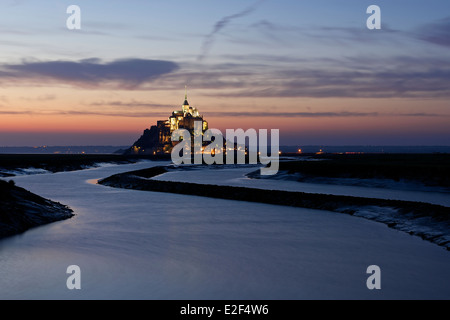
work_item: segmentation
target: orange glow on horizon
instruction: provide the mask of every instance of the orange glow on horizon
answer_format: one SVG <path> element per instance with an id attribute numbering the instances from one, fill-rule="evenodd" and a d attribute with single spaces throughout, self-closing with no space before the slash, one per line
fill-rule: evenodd
<path id="1" fill-rule="evenodd" d="M 227 129 L 236 129 L 241 128 L 245 130 L 250 128 L 261 129 L 279 129 L 286 132 L 308 132 L 321 131 L 330 132 L 334 131 L 339 132 L 379 131 L 388 130 L 392 132 L 401 132 L 413 129 L 423 131 L 435 127 L 445 127 L 449 121 L 444 117 L 423 118 L 419 117 L 360 117 L 338 118 L 301 118 L 277 117 L 273 118 L 267 117 L 219 117 L 209 117 L 205 116 L 210 128 L 220 129 L 224 134 Z M 152 125 L 156 125 L 157 120 L 164 120 L 157 117 L 153 118 L 142 118 L 99 116 L 59 116 L 53 115 L 48 116 L 38 115 L 30 116 L 2 115 L 0 131 L 5 132 L 124 132 L 141 132 Z"/>
<path id="2" fill-rule="evenodd" d="M 336 134 L 352 135 L 362 133 L 374 135 L 388 132 L 403 135 L 413 132 L 444 132 L 448 126 L 448 116 L 401 116 L 406 112 L 421 114 L 424 102 L 407 99 L 363 99 L 329 98 L 320 99 L 304 98 L 216 98 L 196 92 L 188 95 L 189 103 L 198 109 L 211 128 L 220 129 L 225 135 L 226 129 L 279 129 L 281 135 L 297 136 L 302 139 L 318 133 L 330 136 L 331 141 Z M 167 120 L 174 110 L 180 110 L 185 90 L 176 96 L 173 92 L 161 91 L 130 91 L 88 90 L 69 88 L 42 88 L 7 88 L 0 97 L 0 132 L 6 134 L 34 132 L 61 133 L 106 134 L 121 133 L 139 137 L 145 129 L 149 128 L 159 120 Z M 438 114 L 447 112 L 447 102 L 438 100 L 426 112 Z"/>

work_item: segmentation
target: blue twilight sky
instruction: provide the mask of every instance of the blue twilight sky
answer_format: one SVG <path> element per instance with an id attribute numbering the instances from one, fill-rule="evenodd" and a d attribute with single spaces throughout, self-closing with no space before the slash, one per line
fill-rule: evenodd
<path id="1" fill-rule="evenodd" d="M 76 1 L 52 0 L 35 1 L 5 0 L 1 12 L 2 42 L 5 47 L 2 51 L 2 58 L 14 61 L 26 57 L 26 52 L 17 50 L 18 45 L 29 49 L 30 57 L 48 59 L 52 56 L 59 59 L 62 55 L 74 57 L 94 55 L 107 59 L 122 58 L 127 55 L 135 56 L 164 57 L 170 56 L 188 58 L 202 54 L 202 46 L 206 36 L 212 32 L 215 24 L 224 18 L 232 16 L 251 8 L 247 14 L 229 19 L 222 29 L 217 32 L 207 53 L 212 55 L 223 54 L 248 54 L 252 53 L 288 55 L 298 57 L 325 56 L 348 55 L 352 52 L 359 53 L 373 52 L 374 41 L 399 41 L 394 35 L 386 36 L 388 32 L 401 32 L 400 40 L 419 49 L 422 54 L 431 49 L 420 43 L 414 43 L 424 27 L 450 17 L 450 4 L 446 0 L 414 1 L 391 0 L 387 1 L 336 1 L 288 0 L 244 1 L 240 0 L 218 1 L 213 0 L 167 1 L 80 0 Z M 368 16 L 365 11 L 370 4 L 378 4 L 382 10 L 382 25 L 387 31 L 374 34 L 364 28 Z M 68 15 L 64 12 L 70 4 L 78 4 L 82 10 L 82 30 L 76 33 L 68 34 L 65 24 Z M 392 46 L 389 50 L 377 53 L 385 55 L 402 52 L 402 48 Z M 358 38 L 364 42 L 351 43 L 352 51 L 344 44 Z M 330 45 L 336 49 L 330 52 Z"/>
<path id="2" fill-rule="evenodd" d="M 168 115 L 182 103 L 185 83 L 189 86 L 190 102 L 200 109 L 213 128 L 280 128 L 282 144 L 365 144 L 448 145 L 450 139 L 450 2 L 446 0 L 417 1 L 307 0 L 218 1 L 214 0 L 166 1 L 72 0 L 3 0 L 0 8 L 0 145 L 111 144 L 131 144 L 142 130 Z M 370 30 L 366 28 L 367 7 L 374 4 L 381 8 L 381 30 Z M 81 8 L 81 30 L 68 30 L 66 8 L 74 4 Z"/>

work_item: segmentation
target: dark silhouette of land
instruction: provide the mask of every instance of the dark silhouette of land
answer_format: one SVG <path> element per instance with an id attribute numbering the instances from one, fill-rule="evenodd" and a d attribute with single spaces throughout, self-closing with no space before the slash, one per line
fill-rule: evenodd
<path id="1" fill-rule="evenodd" d="M 71 155 L 61 154 L 0 154 L 0 177 L 9 177 L 15 175 L 7 172 L 11 170 L 33 168 L 46 170 L 52 172 L 71 171 L 80 170 L 96 166 L 100 163 L 108 163 L 121 164 L 134 163 L 140 160 L 170 160 L 170 155 L 145 156 L 123 155 L 112 154 L 108 155 L 82 154 Z"/>
<path id="2" fill-rule="evenodd" d="M 0 238 L 9 236 L 23 232 L 34 227 L 70 218 L 74 215 L 71 209 L 61 204 L 41 197 L 15 185 L 13 181 L 7 182 L 0 179 Z"/>
<path id="3" fill-rule="evenodd" d="M 297 161 L 293 160 L 280 162 L 279 171 L 293 176 L 296 180 L 306 182 L 315 177 L 336 178 L 379 179 L 388 179 L 395 181 L 405 180 L 422 184 L 425 186 L 433 186 L 450 188 L 450 154 L 326 154 L 322 155 L 312 155 L 308 158 L 322 161 Z M 261 178 L 258 171 L 248 176 L 254 178 Z M 303 158 L 308 157 L 304 154 Z"/>

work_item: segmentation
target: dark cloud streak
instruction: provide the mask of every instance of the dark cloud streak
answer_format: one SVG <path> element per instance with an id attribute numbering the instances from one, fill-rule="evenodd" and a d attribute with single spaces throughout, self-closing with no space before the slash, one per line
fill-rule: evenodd
<path id="1" fill-rule="evenodd" d="M 446 115 L 431 113 L 390 113 L 368 112 L 353 112 L 343 111 L 341 112 L 288 112 L 268 113 L 260 112 L 256 113 L 248 112 L 205 112 L 208 116 L 213 117 L 255 117 L 284 118 L 333 118 L 362 117 L 381 117 L 385 116 L 404 117 L 450 117 Z"/>
<path id="2" fill-rule="evenodd" d="M 231 111 L 219 112 L 213 111 L 211 112 L 205 111 L 203 115 L 210 117 L 245 117 L 256 118 L 260 117 L 265 118 L 341 118 L 364 117 L 422 117 L 450 117 L 450 115 L 431 113 L 391 113 L 369 112 L 352 112 L 348 111 L 334 112 L 249 112 L 235 112 Z M 167 118 L 167 112 L 145 112 L 141 111 L 137 112 L 130 112 L 129 110 L 119 111 L 110 111 L 74 110 L 55 110 L 39 111 L 25 110 L 21 111 L 5 110 L 0 110 L 0 115 L 56 115 L 79 116 L 97 116 L 134 118 L 139 117 L 150 118 L 152 117 Z"/>
<path id="3" fill-rule="evenodd" d="M 436 44 L 441 46 L 450 47 L 450 16 L 440 20 L 434 23 L 432 23 L 422 26 L 417 32 L 416 37 L 421 40 L 431 43 Z"/>
<path id="4" fill-rule="evenodd" d="M 101 106 L 108 106 L 117 107 L 124 108 L 122 107 L 133 108 L 142 108 L 163 109 L 169 109 L 173 106 L 168 105 L 160 104 L 150 102 L 146 102 L 132 100 L 132 101 L 128 102 L 116 101 L 104 101 L 94 102 L 88 105 L 96 107 Z"/>
<path id="5" fill-rule="evenodd" d="M 243 56 L 227 56 L 234 63 L 211 65 L 209 70 L 201 72 L 192 71 L 186 72 L 182 70 L 176 74 L 166 76 L 165 80 L 176 88 L 182 86 L 181 79 L 189 78 L 191 86 L 208 90 L 219 89 L 215 92 L 205 92 L 205 95 L 219 97 L 278 97 L 347 98 L 443 98 L 450 97 L 450 58 L 398 56 L 382 59 L 360 56 L 337 59 L 296 59 L 288 57 Z M 190 65 L 189 70 L 196 70 L 195 66 Z"/>
<path id="6" fill-rule="evenodd" d="M 253 4 L 242 11 L 228 16 L 224 17 L 215 23 L 213 29 L 205 38 L 202 45 L 201 52 L 197 59 L 198 61 L 202 61 L 208 53 L 213 43 L 218 32 L 225 28 L 232 20 L 246 16 L 250 14 L 257 9 L 257 7 L 261 5 L 265 0 L 259 0 Z"/>
<path id="7" fill-rule="evenodd" d="M 106 63 L 102 63 L 100 59 L 96 58 L 91 58 L 78 61 L 25 61 L 21 64 L 12 64 L 0 66 L 0 79 L 5 78 L 34 80 L 40 83 L 47 81 L 54 81 L 61 82 L 65 84 L 73 84 L 85 87 L 98 87 L 107 84 L 113 83 L 122 88 L 131 89 L 137 88 L 144 83 L 149 82 L 163 75 L 176 71 L 180 68 L 176 63 L 169 61 L 137 59 L 124 59 Z"/>

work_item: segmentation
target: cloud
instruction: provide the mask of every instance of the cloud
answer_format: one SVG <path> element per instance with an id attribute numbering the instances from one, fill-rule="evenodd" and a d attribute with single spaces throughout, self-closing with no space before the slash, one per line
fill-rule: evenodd
<path id="1" fill-rule="evenodd" d="M 445 115 L 432 113 L 390 113 L 368 112 L 355 112 L 343 111 L 341 112 L 276 112 L 278 113 L 270 112 L 258 112 L 254 113 L 250 112 L 205 112 L 205 115 L 212 117 L 251 117 L 253 118 L 258 117 L 281 118 L 330 118 L 363 117 L 393 116 L 398 117 L 449 117 L 449 115 Z"/>
<path id="2" fill-rule="evenodd" d="M 48 95 L 42 95 L 35 97 L 22 97 L 19 99 L 26 101 L 41 101 L 39 102 L 47 101 L 51 101 L 56 99 L 56 95 L 50 94 L 46 94 Z"/>
<path id="3" fill-rule="evenodd" d="M 450 47 L 450 16 L 440 20 L 439 21 L 422 26 L 417 32 L 416 37 L 424 41 L 446 47 Z"/>
<path id="4" fill-rule="evenodd" d="M 101 106 L 108 106 L 117 107 L 124 108 L 122 107 L 133 108 L 141 108 L 162 109 L 169 109 L 173 106 L 163 104 L 159 104 L 151 102 L 146 102 L 133 100 L 128 102 L 118 101 L 100 101 L 91 103 L 88 105 L 96 107 Z"/>
<path id="5" fill-rule="evenodd" d="M 0 115 L 21 115 L 25 114 L 29 115 L 30 114 L 35 114 L 31 111 L 21 111 L 5 110 L 0 110 Z"/>
<path id="6" fill-rule="evenodd" d="M 228 16 L 224 17 L 215 23 L 213 29 L 205 38 L 202 45 L 201 52 L 197 59 L 199 61 L 203 60 L 208 53 L 215 39 L 217 33 L 226 27 L 232 20 L 246 16 L 250 14 L 257 9 L 260 4 L 266 0 L 259 0 L 253 4 L 242 11 Z"/>
<path id="7" fill-rule="evenodd" d="M 391 117 L 450 117 L 450 115 L 431 113 L 390 113 L 368 112 L 352 112 L 348 111 L 334 112 L 259 112 L 236 112 L 230 111 L 218 112 L 214 111 L 210 112 L 204 112 L 205 117 L 247 117 L 256 118 L 260 117 L 279 118 L 337 118 L 360 117 L 382 117 L 386 116 Z M 130 112 L 129 110 L 115 111 L 105 111 L 99 110 L 95 111 L 89 110 L 43 110 L 39 111 L 33 110 L 24 110 L 20 111 L 14 110 L 0 110 L 0 115 L 62 115 L 85 116 L 127 117 L 128 118 L 157 118 L 166 119 L 170 113 L 166 111 L 154 112 Z"/>
<path id="8" fill-rule="evenodd" d="M 129 110 L 117 111 L 104 111 L 100 110 L 96 111 L 88 110 L 42 110 L 38 111 L 34 110 L 23 110 L 19 111 L 15 110 L 0 110 L 0 115 L 22 115 L 45 116 L 85 116 L 99 116 L 114 117 L 137 118 L 155 118 L 155 117 L 164 119 L 168 117 L 168 112 L 130 112 Z"/>
<path id="9" fill-rule="evenodd" d="M 329 98 L 335 97 L 374 98 L 450 98 L 450 57 L 432 57 L 398 56 L 374 59 L 369 56 L 362 55 L 337 58 L 301 58 L 285 56 L 261 55 L 235 55 L 220 56 L 223 62 L 219 64 L 208 64 L 193 62 L 180 64 L 167 61 L 131 59 L 105 63 L 96 58 L 77 61 L 54 61 L 46 62 L 26 61 L 20 64 L 12 64 L 0 66 L 0 82 L 4 85 L 14 85 L 23 83 L 38 86 L 57 84 L 72 85 L 84 88 L 128 89 L 173 91 L 182 89 L 186 83 L 197 90 L 205 90 L 201 95 L 219 97 L 271 97 L 275 98 L 294 97 Z M 165 108 L 169 106 L 149 101 L 96 101 L 97 105 L 137 108 Z"/>
<path id="10" fill-rule="evenodd" d="M 173 90 L 182 87 L 188 78 L 190 87 L 207 90 L 202 95 L 218 97 L 293 97 L 330 98 L 334 97 L 369 98 L 446 98 L 450 97 L 450 57 L 428 57 L 398 56 L 374 59 L 370 56 L 351 56 L 338 59 L 328 58 L 321 58 L 299 59 L 282 56 L 240 55 L 226 56 L 230 63 L 212 64 L 206 66 L 184 65 L 180 71 L 163 77 L 165 88 Z M 155 85 L 160 85 L 158 80 Z"/>
<path id="11" fill-rule="evenodd" d="M 380 115 L 376 112 L 365 113 L 353 112 L 342 111 L 344 112 L 275 112 L 229 112 L 206 112 L 207 116 L 234 117 L 255 117 L 284 118 L 318 118 L 341 117 L 372 117 Z"/>
<path id="12" fill-rule="evenodd" d="M 169 61 L 137 59 L 125 59 L 104 63 L 99 58 L 92 58 L 78 61 L 25 61 L 20 64 L 5 64 L 0 67 L 0 79 L 5 78 L 16 80 L 22 80 L 42 83 L 48 81 L 76 85 L 83 87 L 99 87 L 112 84 L 124 89 L 134 89 L 145 83 L 150 82 L 163 75 L 176 71 L 180 68 L 176 63 Z"/>
<path id="13" fill-rule="evenodd" d="M 85 116 L 99 116 L 116 117 L 139 118 L 152 118 L 156 117 L 164 119 L 168 118 L 168 112 L 130 112 L 129 110 L 119 111 L 113 112 L 115 111 L 101 111 L 79 110 L 69 110 L 67 111 L 55 111 L 51 114 L 56 115 L 62 115 Z"/>
<path id="14" fill-rule="evenodd" d="M 137 39 L 148 41 L 158 41 L 171 42 L 175 42 L 180 41 L 179 39 L 175 38 L 166 37 L 154 35 L 140 35 L 135 37 Z"/>
<path id="15" fill-rule="evenodd" d="M 351 112 L 347 111 L 337 112 L 278 112 L 276 113 L 272 112 L 266 113 L 257 111 L 259 112 L 204 112 L 204 117 L 249 117 L 253 118 L 258 117 L 281 118 L 337 118 L 360 117 L 381 117 L 385 116 L 394 117 L 450 117 L 449 115 L 430 113 L 390 113 L 368 112 Z M 131 112 L 127 111 L 113 112 L 72 110 L 68 111 L 58 111 L 54 114 L 75 115 L 92 115 L 118 117 L 158 117 L 162 119 L 166 119 L 170 113 L 166 112 Z"/>
<path id="16" fill-rule="evenodd" d="M 352 26 L 346 27 L 306 24 L 302 24 L 301 19 L 294 24 L 274 22 L 268 19 L 263 19 L 247 25 L 237 32 L 228 35 L 228 41 L 244 45 L 248 45 L 253 47 L 258 46 L 264 49 L 272 47 L 294 49 L 303 49 L 313 46 L 322 50 L 331 50 L 335 52 L 337 48 L 346 48 L 350 45 L 359 47 L 362 45 L 388 45 L 397 44 L 403 40 L 405 34 L 388 26 L 385 22 L 383 28 L 375 33 L 365 28 Z M 300 47 L 299 44 L 305 44 Z"/>

